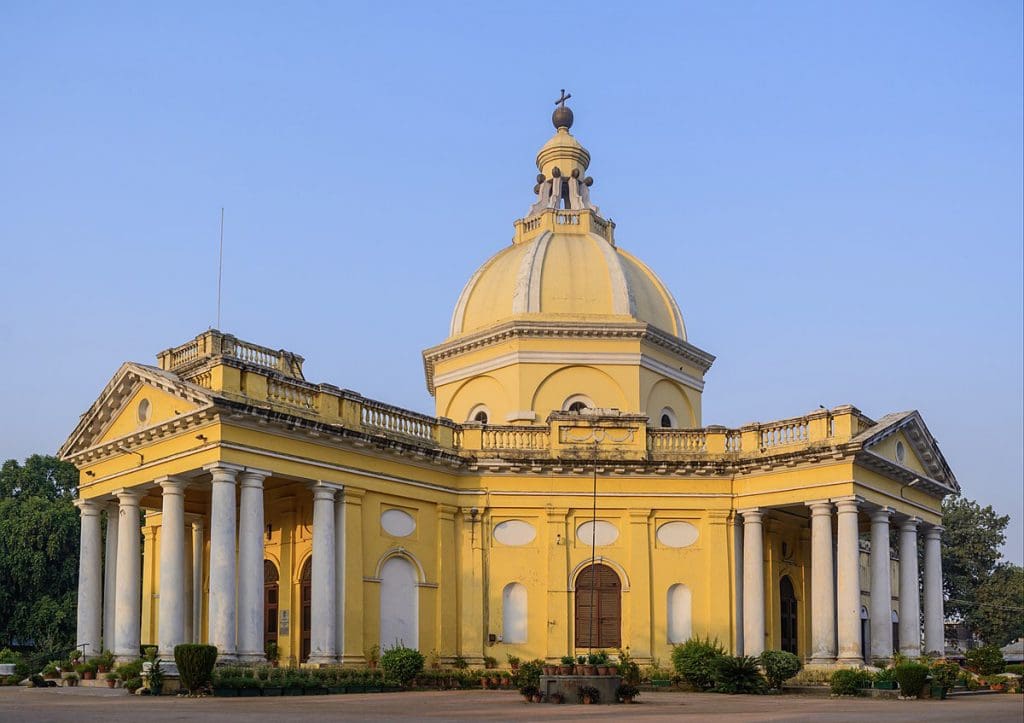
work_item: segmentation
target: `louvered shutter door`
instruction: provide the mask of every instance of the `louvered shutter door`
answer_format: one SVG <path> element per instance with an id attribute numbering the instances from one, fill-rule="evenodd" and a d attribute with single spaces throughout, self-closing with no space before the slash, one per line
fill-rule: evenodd
<path id="1" fill-rule="evenodd" d="M 584 570 L 577 578 L 575 608 L 576 648 L 608 648 L 621 646 L 621 587 L 618 575 L 608 566 L 597 564 Z M 591 625 L 593 625 L 593 640 L 591 634 Z"/>

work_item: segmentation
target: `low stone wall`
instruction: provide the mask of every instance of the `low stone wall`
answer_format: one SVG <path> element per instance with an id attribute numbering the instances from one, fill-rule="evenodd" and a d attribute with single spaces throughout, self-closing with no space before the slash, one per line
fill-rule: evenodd
<path id="1" fill-rule="evenodd" d="M 563 695 L 566 703 L 578 704 L 577 692 L 583 686 L 589 686 L 598 690 L 601 704 L 617 703 L 616 692 L 622 680 L 621 676 L 562 676 L 540 676 L 540 690 L 547 700 L 552 693 L 559 693 Z"/>

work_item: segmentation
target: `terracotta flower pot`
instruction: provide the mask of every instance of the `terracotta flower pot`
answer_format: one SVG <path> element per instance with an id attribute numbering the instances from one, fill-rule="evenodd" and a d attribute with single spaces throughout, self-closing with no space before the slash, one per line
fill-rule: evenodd
<path id="1" fill-rule="evenodd" d="M 584 665 L 584 675 L 591 676 L 597 676 L 597 666 L 593 665 Z"/>
<path id="2" fill-rule="evenodd" d="M 532 696 L 532 701 L 535 703 L 540 703 L 544 700 L 542 694 L 539 693 Z"/>
<path id="3" fill-rule="evenodd" d="M 607 665 L 598 665 L 597 668 L 597 674 L 603 676 L 609 675 L 609 669 Z"/>
<path id="4" fill-rule="evenodd" d="M 116 686 L 116 680 L 107 680 L 106 682 L 108 686 L 108 688 L 115 688 Z"/>
<path id="5" fill-rule="evenodd" d="M 568 665 L 559 666 L 559 675 L 568 676 L 573 674 L 574 666 Z"/>

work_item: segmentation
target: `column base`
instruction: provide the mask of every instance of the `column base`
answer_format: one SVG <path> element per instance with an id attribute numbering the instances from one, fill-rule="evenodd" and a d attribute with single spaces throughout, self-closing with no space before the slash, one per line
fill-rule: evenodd
<path id="1" fill-rule="evenodd" d="M 920 648 L 916 648 L 910 649 L 901 648 L 899 652 L 903 656 L 907 658 L 914 659 L 921 657 L 921 652 Z"/>
<path id="2" fill-rule="evenodd" d="M 233 663 L 237 662 L 238 658 L 237 653 L 233 652 L 226 652 L 218 654 L 216 663 L 218 664 Z"/>
<path id="3" fill-rule="evenodd" d="M 837 657 L 819 657 L 815 658 L 813 657 L 807 662 L 807 666 L 819 667 L 824 668 L 831 667 L 835 667 L 837 662 Z"/>
<path id="4" fill-rule="evenodd" d="M 338 661 L 337 656 L 324 654 L 322 655 L 311 655 L 303 666 L 314 666 L 337 665 Z"/>
<path id="5" fill-rule="evenodd" d="M 257 653 L 251 653 L 239 652 L 236 656 L 237 662 L 242 663 L 267 663 L 266 656 L 265 654 Z"/>
<path id="6" fill-rule="evenodd" d="M 838 667 L 863 667 L 866 665 L 862 657 L 840 657 L 836 659 L 835 664 Z"/>
<path id="7" fill-rule="evenodd" d="M 363 655 L 353 654 L 340 655 L 338 661 L 342 666 L 349 667 L 358 667 L 362 668 L 367 666 L 367 661 Z"/>

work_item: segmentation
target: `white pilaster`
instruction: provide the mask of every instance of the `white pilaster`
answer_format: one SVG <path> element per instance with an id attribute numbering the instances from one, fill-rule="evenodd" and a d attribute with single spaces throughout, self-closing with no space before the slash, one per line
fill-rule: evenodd
<path id="1" fill-rule="evenodd" d="M 194 561 L 193 546 L 193 540 L 190 515 L 186 515 L 183 532 L 184 540 L 184 591 L 183 595 L 184 635 L 184 642 L 191 643 L 195 641 L 195 623 L 193 614 L 194 584 L 193 565 Z"/>
<path id="2" fill-rule="evenodd" d="M 335 520 L 334 502 L 336 489 L 317 485 L 313 490 L 314 502 L 313 523 L 311 627 L 310 657 L 307 662 L 317 664 L 337 663 L 336 636 L 336 611 Z"/>
<path id="3" fill-rule="evenodd" d="M 735 579 L 736 597 L 735 601 L 736 629 L 735 641 L 733 653 L 738 656 L 744 655 L 744 624 L 743 611 L 745 595 L 744 590 L 743 535 L 743 523 L 741 517 L 738 513 L 733 519 L 734 535 Z"/>
<path id="4" fill-rule="evenodd" d="M 765 627 L 763 536 L 762 524 L 763 514 L 760 510 L 740 510 L 744 521 L 743 550 L 744 580 L 743 590 L 744 656 L 758 656 L 764 651 Z"/>
<path id="5" fill-rule="evenodd" d="M 808 503 L 811 513 L 811 607 L 810 611 L 812 627 L 811 663 L 829 665 L 836 660 L 836 604 L 834 578 L 832 519 L 833 505 L 827 501 Z"/>
<path id="6" fill-rule="evenodd" d="M 335 607 L 336 633 L 335 651 L 340 658 L 344 652 L 345 594 L 345 564 L 346 548 L 345 525 L 345 493 L 344 488 L 340 488 L 337 493 L 334 509 L 335 521 L 335 584 L 336 588 Z"/>
<path id="7" fill-rule="evenodd" d="M 837 500 L 837 610 L 838 662 L 847 665 L 859 665 L 864 663 L 863 652 L 861 644 L 859 558 L 858 498 Z"/>
<path id="8" fill-rule="evenodd" d="M 185 642 L 185 561 L 184 496 L 186 485 L 184 480 L 166 476 L 158 481 L 162 489 L 162 506 L 160 540 L 160 581 L 158 648 L 161 658 L 173 660 L 174 646 Z"/>
<path id="9" fill-rule="evenodd" d="M 944 529 L 940 526 L 931 526 L 925 531 L 924 558 L 924 627 L 925 649 L 928 654 L 945 655 L 942 567 L 941 554 L 941 534 Z"/>
<path id="10" fill-rule="evenodd" d="M 193 642 L 198 643 L 202 641 L 202 620 L 204 543 L 204 524 L 202 520 L 194 520 L 191 525 L 193 563 L 192 561 L 193 591 L 193 597 L 191 601 L 193 621 Z"/>
<path id="11" fill-rule="evenodd" d="M 918 564 L 917 526 L 921 522 L 918 518 L 910 517 L 899 522 L 899 541 L 900 569 L 899 595 L 900 607 L 899 627 L 900 653 L 906 657 L 919 658 L 921 651 L 920 603 Z"/>
<path id="12" fill-rule="evenodd" d="M 102 600 L 103 575 L 102 570 L 102 538 L 100 514 L 102 510 L 102 504 L 95 501 L 78 499 L 75 503 L 80 512 L 80 544 L 77 615 L 77 644 L 83 652 L 83 657 L 91 657 L 102 653 L 101 630 L 103 609 Z"/>
<path id="13" fill-rule="evenodd" d="M 104 560 L 103 619 L 102 646 L 104 650 L 115 651 L 117 562 L 119 519 L 119 506 L 117 502 L 110 502 L 107 506 L 106 538 Z"/>
<path id="14" fill-rule="evenodd" d="M 871 581 L 870 601 L 871 655 L 872 659 L 891 659 L 893 652 L 892 627 L 892 607 L 889 521 L 892 514 L 892 508 L 882 507 L 871 511 L 871 554 L 870 559 Z"/>
<path id="15" fill-rule="evenodd" d="M 115 601 L 115 654 L 121 662 L 136 660 L 140 657 L 141 620 L 141 520 L 139 502 L 143 494 L 142 490 L 122 490 L 116 493 L 119 503 L 118 522 L 117 569 Z"/>
<path id="16" fill-rule="evenodd" d="M 238 552 L 238 657 L 240 661 L 253 662 L 265 661 L 264 642 L 264 547 L 263 543 L 264 513 L 263 482 L 270 472 L 248 469 L 238 475 L 241 489 Z"/>
<path id="17" fill-rule="evenodd" d="M 211 515 L 210 586 L 209 599 L 209 625 L 208 642 L 218 648 L 220 660 L 234 660 L 236 655 L 236 498 L 235 490 L 237 469 L 224 466 L 214 466 L 208 469 L 212 476 Z"/>

